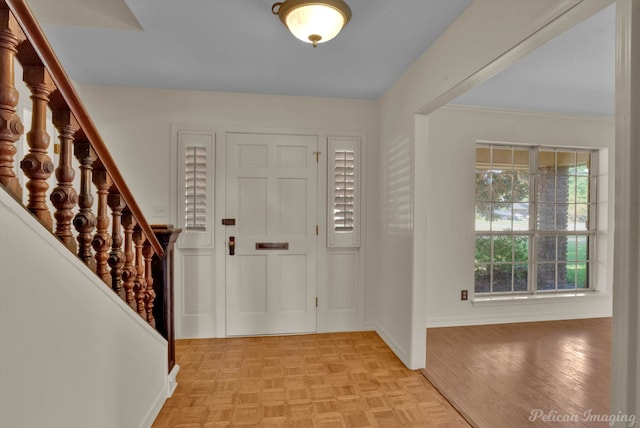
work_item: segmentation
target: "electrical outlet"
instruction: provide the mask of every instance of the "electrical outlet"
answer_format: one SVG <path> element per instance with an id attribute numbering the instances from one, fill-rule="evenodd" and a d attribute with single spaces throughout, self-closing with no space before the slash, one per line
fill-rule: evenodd
<path id="1" fill-rule="evenodd" d="M 464 301 L 468 300 L 468 290 L 464 289 L 466 290 L 461 290 L 461 300 Z"/>

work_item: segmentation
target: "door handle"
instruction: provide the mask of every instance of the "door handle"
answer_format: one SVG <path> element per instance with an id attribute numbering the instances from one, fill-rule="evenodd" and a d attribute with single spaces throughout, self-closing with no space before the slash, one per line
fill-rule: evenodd
<path id="1" fill-rule="evenodd" d="M 236 245 L 234 236 L 230 236 L 229 239 L 228 245 L 229 247 L 229 255 L 231 256 L 235 255 L 235 245 Z"/>

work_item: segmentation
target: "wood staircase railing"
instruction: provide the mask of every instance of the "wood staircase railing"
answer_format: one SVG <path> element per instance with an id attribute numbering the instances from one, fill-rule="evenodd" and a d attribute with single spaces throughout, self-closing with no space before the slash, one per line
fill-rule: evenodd
<path id="1" fill-rule="evenodd" d="M 154 229 L 147 221 L 75 90 L 25 0 L 0 0 L 0 185 L 25 207 L 71 251 L 75 254 L 136 312 L 170 341 L 169 350 L 173 349 L 173 333 L 171 309 L 171 275 L 167 275 L 174 241 L 180 230 L 165 226 Z M 18 162 L 16 144 L 22 136 L 25 128 L 16 110 L 20 95 L 16 89 L 14 72 L 16 61 L 22 66 L 24 83 L 30 91 L 32 118 L 26 137 L 29 152 Z M 47 125 L 48 111 L 59 137 L 58 156 L 56 166 L 50 155 Z M 26 199 L 15 170 L 19 165 L 26 180 Z M 50 192 L 48 180 L 53 173 L 57 184 Z M 55 209 L 52 216 L 47 201 L 48 197 Z M 79 188 L 75 189 L 76 173 L 79 177 Z M 174 356 L 169 354 L 171 371 Z M 158 318 L 164 325 L 155 326 Z M 156 237 L 157 232 L 164 244 Z"/>

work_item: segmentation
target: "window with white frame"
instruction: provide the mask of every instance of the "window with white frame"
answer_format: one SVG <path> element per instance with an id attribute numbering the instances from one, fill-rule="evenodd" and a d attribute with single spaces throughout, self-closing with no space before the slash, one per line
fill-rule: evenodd
<path id="1" fill-rule="evenodd" d="M 213 247 L 213 159 L 215 136 L 214 132 L 204 131 L 196 131 L 178 130 L 178 137 L 178 217 L 180 226 L 183 230 L 179 243 L 182 248 Z"/>
<path id="2" fill-rule="evenodd" d="M 328 218 L 329 222 L 328 235 L 328 247 L 359 247 L 359 197 L 360 191 L 359 187 L 360 161 L 360 140 L 356 137 L 329 137 L 329 169 L 328 173 L 329 207 Z"/>
<path id="3" fill-rule="evenodd" d="M 560 148 L 512 146 L 493 144 L 480 144 L 476 146 L 475 257 L 475 295 L 511 293 L 545 293 L 592 289 L 596 232 L 597 151 Z"/>

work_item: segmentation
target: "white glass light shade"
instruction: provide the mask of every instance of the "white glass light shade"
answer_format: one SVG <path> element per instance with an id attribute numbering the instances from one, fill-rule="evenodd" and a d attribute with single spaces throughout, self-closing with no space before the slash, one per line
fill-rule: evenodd
<path id="1" fill-rule="evenodd" d="M 322 43 L 331 40 L 340 32 L 345 23 L 345 18 L 340 12 L 333 8 L 328 6 L 313 4 L 299 7 L 290 11 L 285 19 L 287 27 L 296 38 L 308 43 L 313 43 L 315 35 L 321 38 L 315 42 Z"/>
<path id="2" fill-rule="evenodd" d="M 279 15 L 280 19 L 296 38 L 308 43 L 312 43 L 314 47 L 319 43 L 323 43 L 334 38 L 349 21 L 351 17 L 351 11 L 348 5 L 342 0 L 286 0 L 286 1 L 274 4 L 272 8 L 273 13 Z"/>

